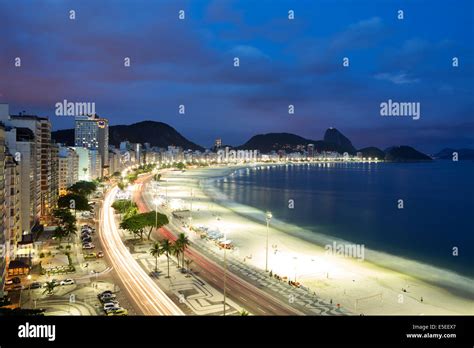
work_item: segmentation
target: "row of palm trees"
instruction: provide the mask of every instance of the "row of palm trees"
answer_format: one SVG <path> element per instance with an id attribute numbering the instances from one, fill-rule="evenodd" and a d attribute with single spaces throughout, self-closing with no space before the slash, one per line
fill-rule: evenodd
<path id="1" fill-rule="evenodd" d="M 150 254 L 155 257 L 155 272 L 159 271 L 157 270 L 158 259 L 161 255 L 165 255 L 167 258 L 167 265 L 168 273 L 167 278 L 171 277 L 170 276 L 170 256 L 173 255 L 177 257 L 178 269 L 180 266 L 180 258 L 181 260 L 181 266 L 184 270 L 184 265 L 186 262 L 188 269 L 191 262 L 191 260 L 185 260 L 185 252 L 190 244 L 188 237 L 184 233 L 180 233 L 176 241 L 172 242 L 168 239 L 165 239 L 160 242 L 155 242 L 150 250 Z"/>

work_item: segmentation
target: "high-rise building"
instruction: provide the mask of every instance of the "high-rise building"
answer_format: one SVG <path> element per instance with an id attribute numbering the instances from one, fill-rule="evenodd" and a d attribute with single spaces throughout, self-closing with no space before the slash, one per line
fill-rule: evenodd
<path id="1" fill-rule="evenodd" d="M 41 204 L 40 200 L 41 194 L 40 178 L 41 164 L 37 157 L 36 144 L 34 133 L 28 128 L 21 128 L 7 128 L 6 135 L 6 143 L 12 156 L 19 165 L 20 185 L 21 227 L 22 231 L 30 231 L 33 226 L 39 222 L 41 210 Z"/>
<path id="2" fill-rule="evenodd" d="M 96 150 L 100 153 L 102 168 L 108 168 L 108 153 L 109 135 L 108 120 L 95 115 L 91 116 L 79 116 L 75 118 L 75 147 L 83 147 L 92 150 Z"/>
<path id="3" fill-rule="evenodd" d="M 52 179 L 52 171 L 53 171 L 51 159 L 51 124 L 48 119 L 48 118 L 31 115 L 11 115 L 8 125 L 16 128 L 20 127 L 29 129 L 34 133 L 36 152 L 36 159 L 40 165 L 39 171 L 40 193 L 41 218 L 42 222 L 50 222 L 52 211 L 58 202 L 55 201 L 56 195 L 52 192 L 54 189 Z M 34 173 L 34 176 L 38 177 L 38 173 Z"/>
<path id="4" fill-rule="evenodd" d="M 5 130 L 4 125 L 0 123 L 0 295 L 4 296 L 3 295 L 4 288 L 5 284 L 6 275 L 7 255 L 6 251 L 7 235 L 6 236 L 7 230 L 5 227 L 5 214 L 6 216 L 5 208 L 6 210 L 5 201 L 5 172 L 4 174 L 5 166 Z"/>
<path id="5" fill-rule="evenodd" d="M 217 138 L 215 141 L 214 147 L 216 148 L 214 149 L 220 149 L 222 146 L 222 140 L 221 138 Z"/>
<path id="6" fill-rule="evenodd" d="M 315 148 L 314 144 L 308 144 L 307 147 L 307 153 L 308 157 L 312 158 L 313 156 L 314 158 L 314 148 Z"/>
<path id="7" fill-rule="evenodd" d="M 9 256 L 16 254 L 17 243 L 21 241 L 22 235 L 21 191 L 20 170 L 20 166 L 19 162 L 15 160 L 14 156 L 7 149 L 5 156 L 5 227 L 7 231 L 6 234 L 6 247 L 7 263 L 9 260 Z"/>
<path id="8" fill-rule="evenodd" d="M 58 157 L 59 155 L 58 162 L 59 171 L 58 180 L 59 194 L 62 195 L 66 194 L 67 188 L 73 185 L 78 181 L 79 169 L 79 156 L 73 148 L 69 147 L 60 147 Z"/>
<path id="9" fill-rule="evenodd" d="M 57 207 L 57 203 L 59 196 L 59 145 L 53 142 L 50 149 L 51 153 L 51 183 L 50 190 L 51 194 L 50 199 L 51 208 L 54 209 Z"/>

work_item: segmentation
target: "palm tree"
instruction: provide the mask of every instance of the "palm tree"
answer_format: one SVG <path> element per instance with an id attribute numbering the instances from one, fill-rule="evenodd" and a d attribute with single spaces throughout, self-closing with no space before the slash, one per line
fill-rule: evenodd
<path id="1" fill-rule="evenodd" d="M 169 278 L 170 277 L 169 272 L 169 260 L 170 254 L 173 250 L 173 246 L 172 245 L 168 239 L 166 239 L 161 242 L 161 246 L 162 252 L 166 255 L 167 259 L 167 264 L 168 274 L 167 278 Z"/>
<path id="2" fill-rule="evenodd" d="M 194 261 L 190 259 L 186 259 L 184 262 L 186 263 L 187 272 L 189 273 L 190 271 L 190 266 L 193 262 Z"/>
<path id="3" fill-rule="evenodd" d="M 45 291 L 42 293 L 45 294 L 52 295 L 54 288 L 58 285 L 55 282 L 51 281 L 45 283 Z"/>
<path id="4" fill-rule="evenodd" d="M 155 274 L 158 270 L 157 269 L 157 262 L 158 258 L 163 252 L 163 250 L 158 242 L 155 242 L 150 250 L 150 254 L 155 257 Z"/>
<path id="5" fill-rule="evenodd" d="M 182 252 L 182 267 L 184 267 L 184 260 L 185 252 L 186 248 L 190 245 L 190 242 L 188 238 L 184 233 L 180 233 L 175 243 L 176 244 L 179 246 L 180 252 L 181 254 Z"/>
<path id="6" fill-rule="evenodd" d="M 243 309 L 240 311 L 240 316 L 249 316 L 249 312 Z"/>
<path id="7" fill-rule="evenodd" d="M 179 241 L 177 239 L 174 244 L 172 246 L 172 253 L 176 256 L 178 265 L 178 269 L 180 266 L 180 258 L 179 258 L 181 251 L 181 246 Z"/>

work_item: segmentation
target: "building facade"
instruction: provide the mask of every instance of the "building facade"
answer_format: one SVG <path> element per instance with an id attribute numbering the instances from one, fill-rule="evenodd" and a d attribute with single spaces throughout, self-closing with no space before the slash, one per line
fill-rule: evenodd
<path id="1" fill-rule="evenodd" d="M 109 127 L 107 119 L 98 117 L 96 114 L 92 116 L 79 116 L 75 118 L 75 147 L 83 147 L 91 150 L 95 150 L 99 152 L 101 161 L 102 169 L 101 171 L 107 171 L 108 165 L 108 156 L 109 134 Z"/>

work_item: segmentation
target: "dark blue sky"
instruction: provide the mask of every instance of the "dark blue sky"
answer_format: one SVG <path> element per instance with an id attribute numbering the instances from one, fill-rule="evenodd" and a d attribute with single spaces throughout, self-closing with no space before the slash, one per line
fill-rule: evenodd
<path id="1" fill-rule="evenodd" d="M 50 116 L 54 129 L 72 128 L 73 118 L 54 116 L 54 104 L 61 100 L 95 102 L 97 114 L 109 118 L 111 124 L 128 124 L 143 120 L 157 120 L 170 124 L 191 140 L 208 147 L 216 137 L 222 137 L 224 143 L 238 145 L 256 133 L 291 132 L 312 139 L 321 139 L 326 128 L 336 127 L 349 137 L 358 148 L 370 145 L 382 147 L 405 144 L 430 152 L 449 146 L 474 147 L 473 49 L 474 41 L 474 2 L 470 0 L 444 1 L 318 1 L 249 0 L 177 1 L 12 1 L 0 0 L 0 102 L 7 102 L 14 113 L 25 110 L 29 113 Z M 416 121 L 409 118 L 384 118 L 379 115 L 379 104 L 388 100 L 421 102 L 421 119 Z M 22 68 L 13 68 L 14 57 L 22 57 Z M 460 66 L 454 69 L 450 63 L 453 56 L 459 57 Z M 342 68 L 342 57 L 350 57 L 350 68 Z M 131 68 L 123 67 L 123 57 L 131 57 Z M 178 114 L 178 104 L 186 104 L 186 115 Z M 288 104 L 295 104 L 296 115 L 288 115 Z M 179 9 L 186 10 L 186 20 L 178 20 Z M 76 21 L 69 20 L 69 9 L 76 10 Z M 295 11 L 295 20 L 289 22 L 287 15 L 290 9 Z M 241 67 L 233 68 L 234 56 L 240 57 Z M 397 20 L 398 9 L 404 10 L 405 20 Z"/>

